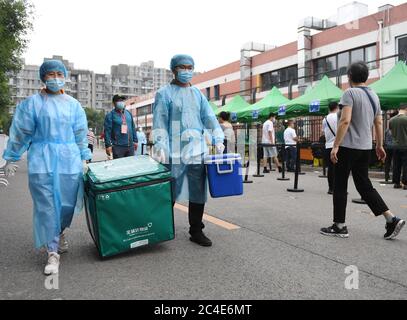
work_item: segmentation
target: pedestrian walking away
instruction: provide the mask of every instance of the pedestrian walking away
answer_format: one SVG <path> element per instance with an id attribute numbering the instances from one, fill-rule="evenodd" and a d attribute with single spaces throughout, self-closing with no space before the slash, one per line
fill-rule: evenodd
<path id="1" fill-rule="evenodd" d="M 372 139 L 372 130 L 374 126 L 376 137 L 376 150 L 377 158 L 382 161 L 387 157 L 383 145 L 383 135 L 382 118 L 379 98 L 371 89 L 366 86 L 366 82 L 369 76 L 369 68 L 364 62 L 358 62 L 351 65 L 348 69 L 348 80 L 351 88 L 345 91 L 340 102 L 340 119 L 336 136 L 331 154 L 331 160 L 335 165 L 333 205 L 334 224 L 330 227 L 321 229 L 322 235 L 349 238 L 349 233 L 345 222 L 346 215 L 348 180 L 351 172 L 356 187 L 362 198 L 376 216 L 383 216 L 386 220 L 386 232 L 384 237 L 387 241 L 396 238 L 404 226 L 406 222 L 393 215 L 378 192 L 373 186 L 368 175 L 370 152 L 373 148 Z"/>

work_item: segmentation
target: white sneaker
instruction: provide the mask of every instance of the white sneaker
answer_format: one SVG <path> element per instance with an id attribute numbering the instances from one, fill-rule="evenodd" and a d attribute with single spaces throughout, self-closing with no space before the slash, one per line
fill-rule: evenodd
<path id="1" fill-rule="evenodd" d="M 65 234 L 61 234 L 60 237 L 59 244 L 58 253 L 61 254 L 67 253 L 69 248 L 68 243 L 65 237 Z"/>
<path id="2" fill-rule="evenodd" d="M 60 257 L 61 256 L 56 253 L 52 252 L 49 252 L 48 255 L 48 261 L 44 271 L 44 274 L 47 275 L 57 274 L 59 273 Z"/>

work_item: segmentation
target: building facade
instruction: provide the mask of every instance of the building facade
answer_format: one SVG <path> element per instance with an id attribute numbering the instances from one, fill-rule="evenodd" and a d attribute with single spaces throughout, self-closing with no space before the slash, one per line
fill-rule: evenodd
<path id="1" fill-rule="evenodd" d="M 171 81 L 172 77 L 171 71 L 161 68 L 155 68 L 153 60 L 143 63 L 139 66 L 120 65 L 111 67 L 111 74 L 99 74 L 92 71 L 75 69 L 74 64 L 60 56 L 54 56 L 51 58 L 45 58 L 44 61 L 53 59 L 62 60 L 68 71 L 68 75 L 65 88 L 66 93 L 77 99 L 83 107 L 88 107 L 107 112 L 112 109 L 112 99 L 115 94 L 123 95 L 132 98 L 150 93 L 157 90 L 162 86 Z M 29 65 L 24 65 L 20 72 L 10 78 L 9 85 L 11 92 L 14 107 L 28 97 L 39 92 L 44 86 L 39 78 L 39 66 Z"/>
<path id="2" fill-rule="evenodd" d="M 339 8 L 336 15 L 327 19 L 308 17 L 299 23 L 297 40 L 279 47 L 253 43 L 245 44 L 241 51 L 241 59 L 194 77 L 193 84 L 199 88 L 206 97 L 220 107 L 239 94 L 251 103 L 261 100 L 275 85 L 289 98 L 296 98 L 327 74 L 341 89 L 348 89 L 346 70 L 350 63 L 361 60 L 367 62 L 371 70 L 370 74 L 369 83 L 376 81 L 388 72 L 395 64 L 399 60 L 407 58 L 407 3 L 395 7 L 388 5 L 379 8 L 375 14 L 369 15 L 367 5 L 358 2 L 354 2 L 346 6 Z M 139 97 L 131 108 L 137 124 L 148 129 L 152 127 L 152 106 L 154 102 L 154 95 L 150 94 L 143 97 Z"/>
<path id="3" fill-rule="evenodd" d="M 12 97 L 13 105 L 10 111 L 14 114 L 14 109 L 16 105 L 28 97 L 37 93 L 42 86 L 41 80 L 39 78 L 39 66 L 31 65 L 24 65 L 20 72 L 9 79 L 9 86 L 10 92 Z"/>

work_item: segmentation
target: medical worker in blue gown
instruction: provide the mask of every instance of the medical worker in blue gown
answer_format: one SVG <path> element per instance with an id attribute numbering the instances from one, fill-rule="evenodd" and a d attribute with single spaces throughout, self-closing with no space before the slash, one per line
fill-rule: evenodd
<path id="1" fill-rule="evenodd" d="M 175 55 L 171 61 L 171 69 L 175 77 L 172 83 L 162 88 L 157 92 L 153 110 L 153 128 L 154 154 L 159 161 L 168 165 L 172 171 L 172 175 L 175 179 L 174 192 L 177 201 L 189 201 L 189 217 L 191 241 L 203 246 L 208 247 L 212 245 L 211 240 L 207 238 L 203 232 L 204 227 L 203 220 L 204 209 L 207 198 L 207 189 L 206 174 L 204 159 L 209 150 L 204 136 L 209 132 L 212 138 L 218 154 L 222 154 L 224 150 L 224 134 L 213 111 L 208 102 L 199 89 L 191 85 L 194 67 L 194 60 L 189 55 Z"/>
<path id="2" fill-rule="evenodd" d="M 67 75 L 67 71 L 63 63 L 57 60 L 52 60 L 43 63 L 40 69 L 40 77 L 46 88 L 39 93 L 26 99 L 17 107 L 12 123 L 8 145 L 3 157 L 7 162 L 5 173 L 13 174 L 13 163 L 20 160 L 24 152 L 28 150 L 28 165 L 29 187 L 34 206 L 34 242 L 37 249 L 46 248 L 48 253 L 48 261 L 44 271 L 46 275 L 55 274 L 59 272 L 60 254 L 66 252 L 68 248 L 64 233 L 65 228 L 70 227 L 74 214 L 82 211 L 83 188 L 82 175 L 86 160 L 91 160 L 91 153 L 88 148 L 87 135 L 88 130 L 85 112 L 78 101 L 64 93 L 63 89 Z"/>
<path id="3" fill-rule="evenodd" d="M 136 152 L 136 155 L 142 155 L 142 153 L 146 154 L 147 150 L 147 141 L 146 134 L 144 133 L 142 128 L 140 127 L 137 131 L 138 146 L 139 146 Z"/>

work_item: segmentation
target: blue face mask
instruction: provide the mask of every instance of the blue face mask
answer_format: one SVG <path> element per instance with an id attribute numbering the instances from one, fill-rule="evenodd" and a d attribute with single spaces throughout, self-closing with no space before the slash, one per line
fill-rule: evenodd
<path id="1" fill-rule="evenodd" d="M 48 90 L 55 93 L 63 89 L 65 85 L 65 79 L 57 78 L 53 78 L 52 79 L 48 79 L 45 83 Z"/>
<path id="2" fill-rule="evenodd" d="M 188 71 L 190 70 L 181 71 L 180 69 L 177 74 L 177 80 L 182 83 L 185 84 L 186 84 L 190 83 L 193 77 L 193 71 Z"/>
<path id="3" fill-rule="evenodd" d="M 124 110 L 125 108 L 125 103 L 123 102 L 117 102 L 116 104 L 116 108 L 120 110 Z"/>

